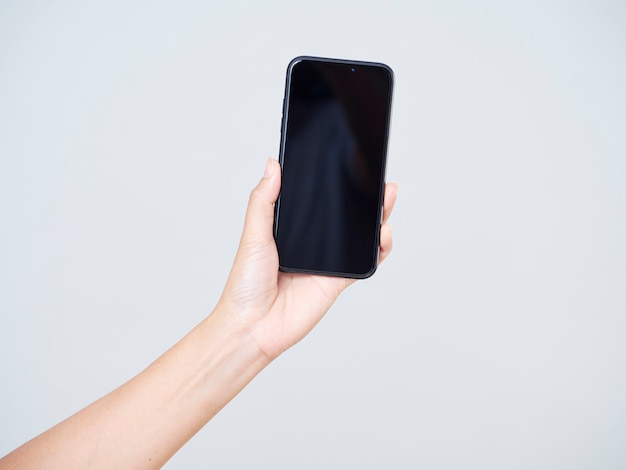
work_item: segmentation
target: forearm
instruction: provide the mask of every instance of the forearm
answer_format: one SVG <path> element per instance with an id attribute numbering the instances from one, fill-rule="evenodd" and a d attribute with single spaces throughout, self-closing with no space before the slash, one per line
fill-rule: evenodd
<path id="1" fill-rule="evenodd" d="M 216 311 L 178 343 L 140 374 L 116 390 L 16 450 L 0 461 L 0 468 L 159 468 L 246 385 L 253 377 L 269 363 L 269 359 L 262 354 L 243 328 L 222 312 Z"/>
<path id="2" fill-rule="evenodd" d="M 337 297 L 352 281 L 336 277 L 328 277 L 278 272 L 278 257 L 272 231 L 274 207 L 280 188 L 281 171 L 277 161 L 268 160 L 264 176 L 250 195 L 244 230 L 237 255 L 218 308 L 204 321 L 142 373 L 119 388 L 0 460 L 0 470 L 11 468 L 63 469 L 80 468 L 159 468 L 275 357 L 304 337 L 320 320 Z M 379 263 L 389 254 L 392 245 L 391 232 L 386 222 L 395 202 L 397 186 L 387 184 L 384 201 Z"/>

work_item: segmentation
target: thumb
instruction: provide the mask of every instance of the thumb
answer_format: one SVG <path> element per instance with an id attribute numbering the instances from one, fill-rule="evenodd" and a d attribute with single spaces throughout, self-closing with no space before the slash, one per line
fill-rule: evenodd
<path id="1" fill-rule="evenodd" d="M 263 177 L 250 194 L 242 239 L 244 243 L 251 242 L 258 243 L 273 242 L 273 238 L 272 229 L 274 217 L 274 204 L 277 200 L 280 189 L 281 179 L 280 165 L 275 159 L 268 159 Z"/>

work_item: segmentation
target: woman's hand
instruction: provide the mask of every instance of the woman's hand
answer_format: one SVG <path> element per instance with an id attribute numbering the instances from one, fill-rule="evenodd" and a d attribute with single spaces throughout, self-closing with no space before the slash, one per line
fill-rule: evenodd
<path id="1" fill-rule="evenodd" d="M 221 298 L 214 312 L 141 373 L 112 392 L 0 459 L 0 468 L 40 468 L 44 461 L 47 468 L 159 468 L 274 358 L 304 337 L 319 321 L 341 292 L 354 281 L 344 278 L 282 273 L 278 271 L 278 255 L 272 232 L 274 206 L 280 187 L 280 168 L 277 161 L 269 160 L 263 179 L 251 193 L 243 234 L 232 269 Z M 391 230 L 387 222 L 396 198 L 397 188 L 394 184 L 386 186 L 379 260 L 384 260 L 391 249 Z"/>
<path id="2" fill-rule="evenodd" d="M 269 160 L 264 177 L 251 194 L 242 238 L 225 290 L 214 312 L 140 374 L 107 395 L 0 459 L 0 468 L 39 469 L 44 461 L 46 468 L 117 468 L 148 469 L 159 468 L 273 359 L 307 334 L 321 318 L 341 292 L 354 281 L 342 278 L 282 273 L 278 271 L 278 256 L 272 232 L 273 207 L 280 189 L 280 169 L 277 161 Z M 386 185 L 383 224 L 381 232 L 380 261 L 391 251 L 392 239 L 387 221 L 396 198 L 396 185 Z"/>
<path id="3" fill-rule="evenodd" d="M 274 204 L 278 198 L 281 182 L 280 165 L 271 158 L 267 163 L 264 176 L 250 196 L 243 233 L 231 272 L 215 313 L 229 316 L 245 327 L 262 352 L 271 360 L 304 337 L 319 321 L 344 289 L 356 280 L 352 279 L 315 275 L 285 273 L 278 270 L 278 255 L 273 234 Z M 381 230 L 379 262 L 383 262 L 392 249 L 392 235 L 388 220 L 397 197 L 397 186 L 392 183 L 386 185 L 385 189 L 382 226 Z"/>

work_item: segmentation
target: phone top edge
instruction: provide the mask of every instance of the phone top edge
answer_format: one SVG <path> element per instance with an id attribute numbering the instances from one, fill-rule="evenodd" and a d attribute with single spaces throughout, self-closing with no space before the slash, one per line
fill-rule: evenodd
<path id="1" fill-rule="evenodd" d="M 386 70 L 390 77 L 392 84 L 394 80 L 394 73 L 392 68 L 388 65 L 382 62 L 346 59 L 334 58 L 315 56 L 302 55 L 294 58 L 289 62 L 287 69 L 289 71 L 297 64 L 304 61 L 318 62 L 342 64 L 343 65 L 370 66 L 379 67 Z"/>

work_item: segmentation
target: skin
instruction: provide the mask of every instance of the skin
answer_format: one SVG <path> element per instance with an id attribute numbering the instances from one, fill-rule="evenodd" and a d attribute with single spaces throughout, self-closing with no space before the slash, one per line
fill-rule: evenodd
<path id="1" fill-rule="evenodd" d="M 280 189 L 280 166 L 275 160 L 269 159 L 264 176 L 251 193 L 243 232 L 233 266 L 221 298 L 212 313 L 175 345 L 141 373 L 117 389 L 0 459 L 0 469 L 49 469 L 88 468 L 145 469 L 159 468 L 276 357 L 303 338 L 321 319 L 343 290 L 356 281 L 342 278 L 278 272 L 278 257 L 272 233 L 273 207 Z M 392 247 L 392 235 L 388 220 L 397 196 L 397 185 L 386 184 L 384 201 L 379 263 L 386 258 Z"/>

